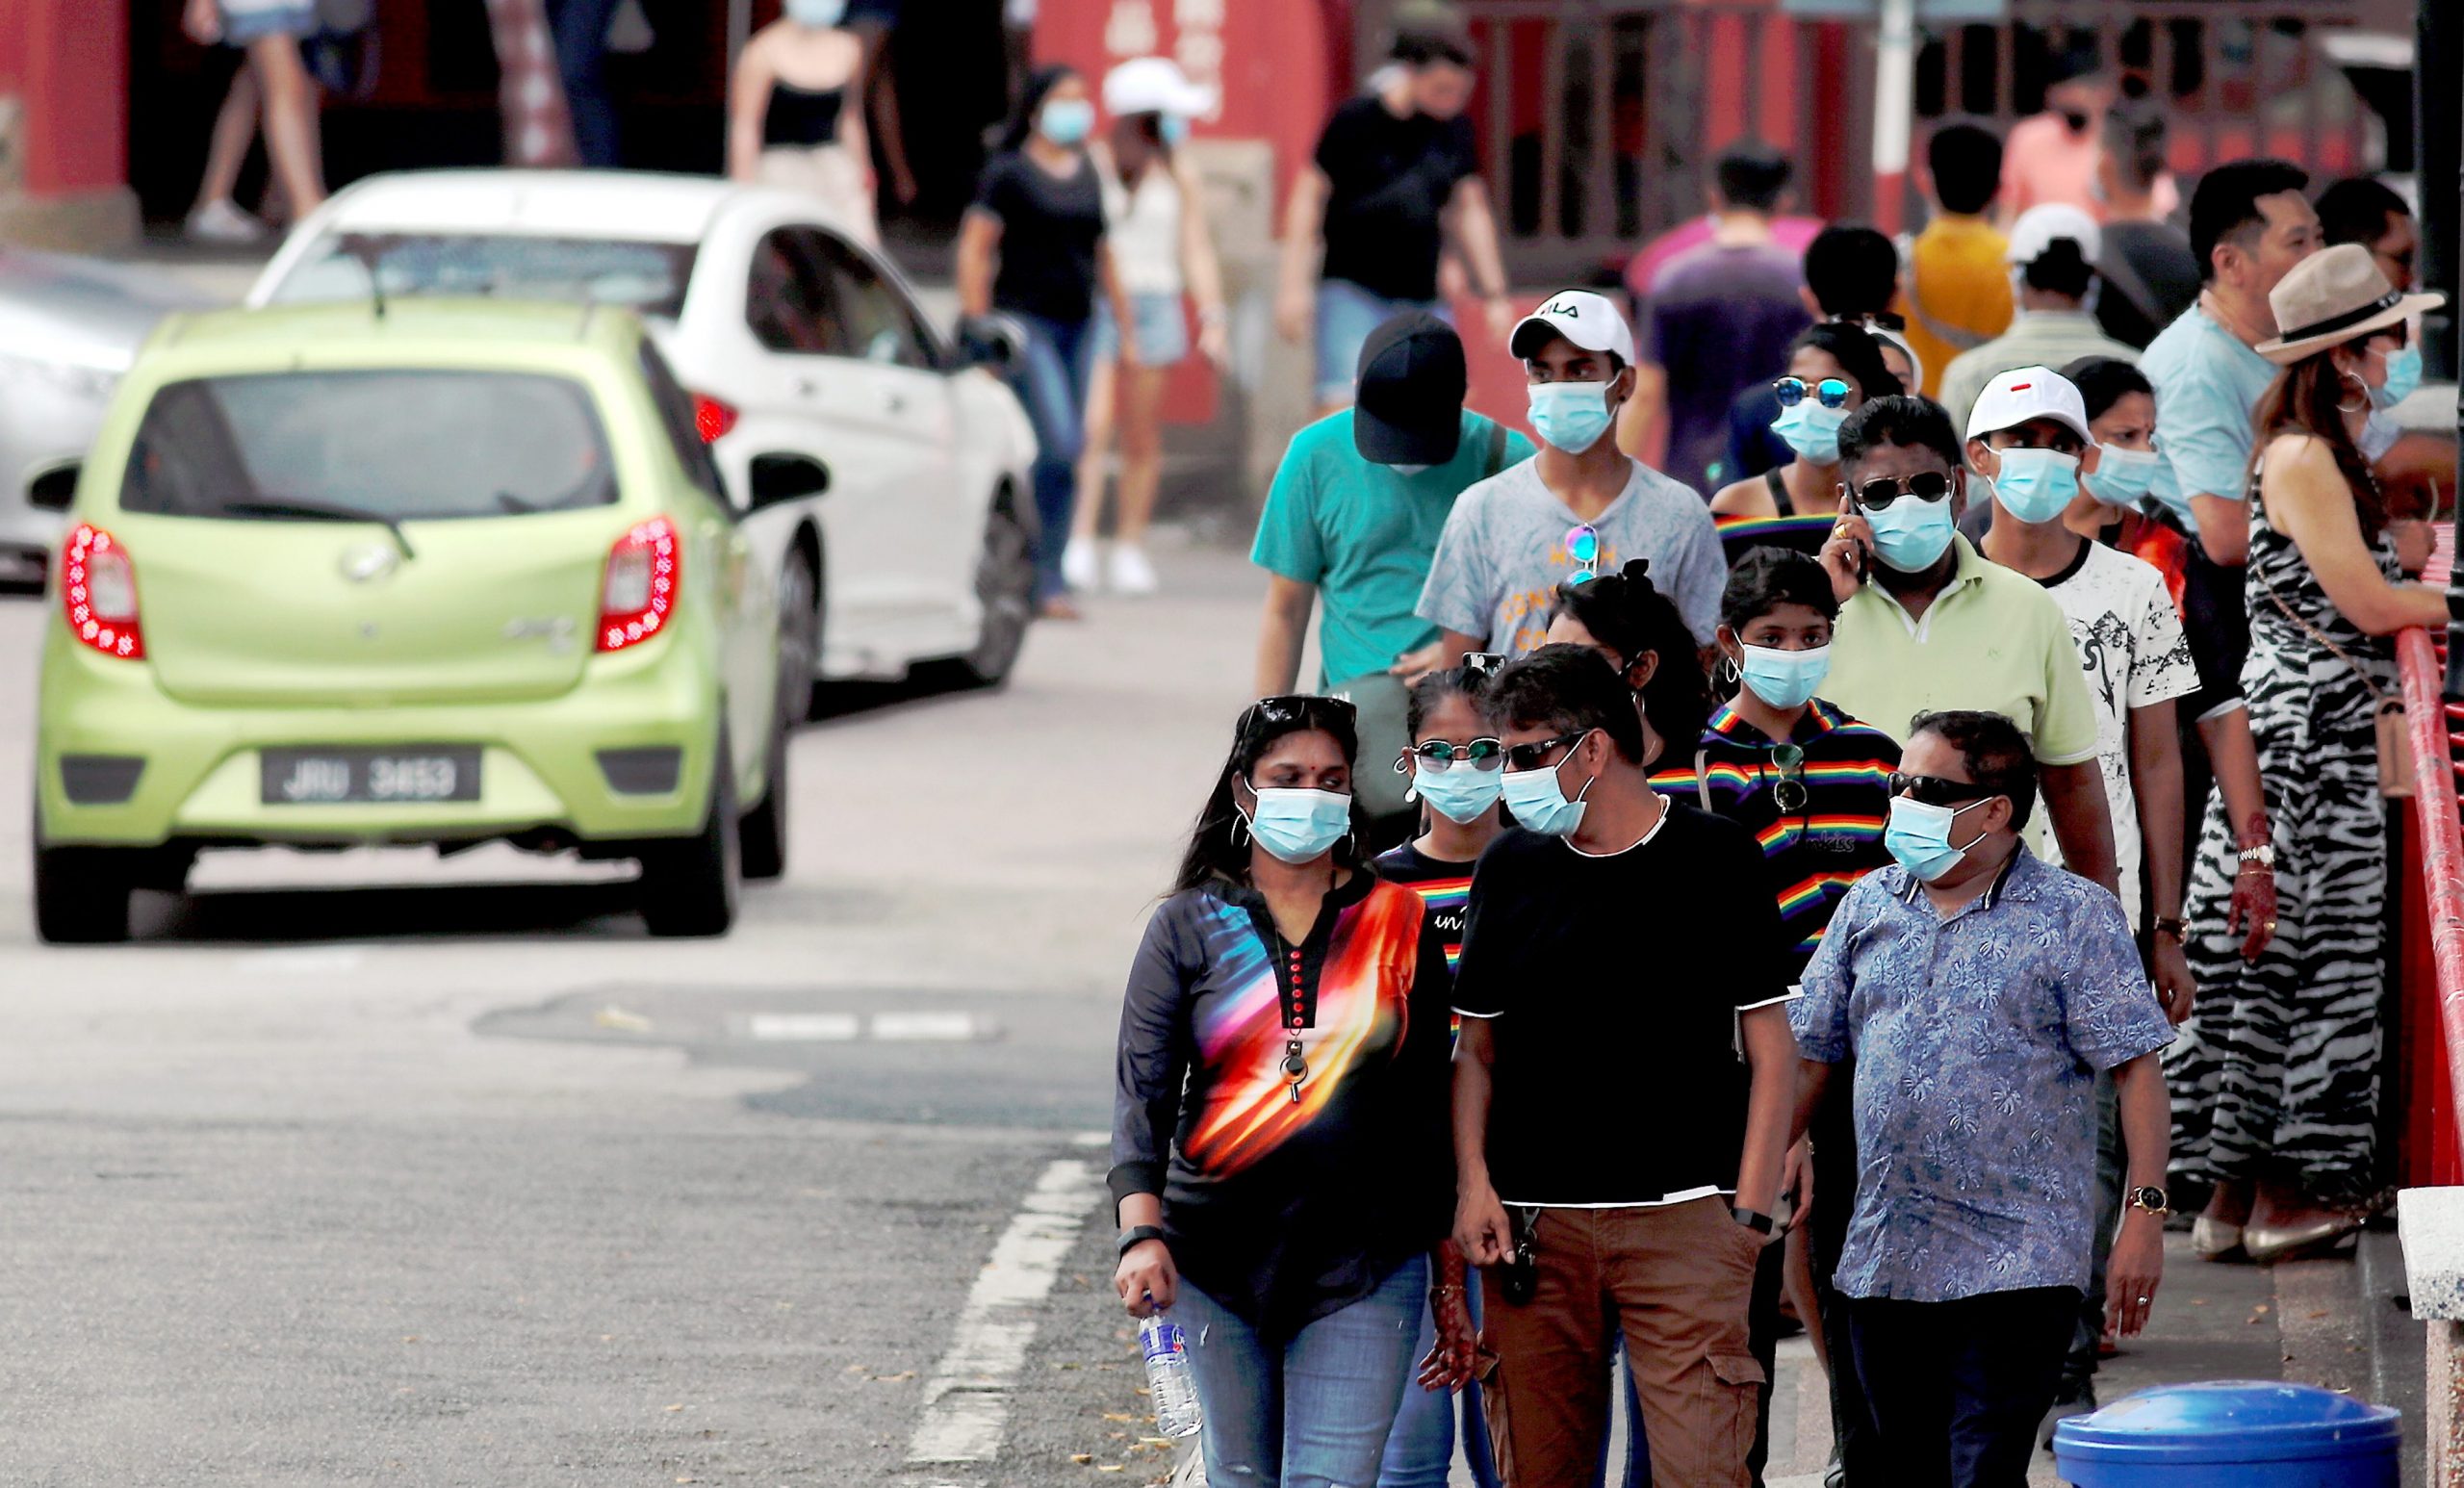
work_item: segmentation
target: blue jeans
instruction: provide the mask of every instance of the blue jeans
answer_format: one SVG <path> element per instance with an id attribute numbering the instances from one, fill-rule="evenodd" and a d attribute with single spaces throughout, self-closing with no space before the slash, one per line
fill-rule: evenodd
<path id="1" fill-rule="evenodd" d="M 1387 321 L 1406 312 L 1429 312 L 1451 324 L 1452 315 L 1443 301 L 1392 300 L 1345 279 L 1324 279 L 1317 292 L 1315 332 L 1319 404 L 1329 406 L 1351 402 L 1360 354 L 1371 335 Z"/>
<path id="2" fill-rule="evenodd" d="M 1372 1295 L 1302 1327 L 1290 1339 L 1275 1339 L 1227 1311 L 1183 1278 L 1173 1312 L 1189 1339 L 1191 1365 L 1203 1420 L 1202 1444 L 1208 1481 L 1215 1488 L 1355 1488 L 1373 1482 L 1402 1394 L 1414 1385 L 1415 1343 L 1424 1312 L 1428 1270 L 1425 1256 L 1403 1262 Z"/>
<path id="3" fill-rule="evenodd" d="M 578 155 L 583 166 L 609 168 L 619 165 L 617 114 L 607 90 L 604 71 L 604 38 L 619 0 L 550 0 L 549 19 Z"/>
<path id="4" fill-rule="evenodd" d="M 1377 1479 L 1377 1488 L 1446 1488 L 1454 1455 L 1456 1395 L 1423 1390 L 1415 1380 L 1406 1387 L 1390 1434 Z M 1477 1381 L 1468 1384 L 1460 1396 L 1464 1454 L 1476 1488 L 1501 1488 L 1481 1404 Z M 1424 1359 L 1436 1344 L 1434 1312 L 1424 1307 L 1414 1360 Z M 1466 1291 L 1474 1327 L 1480 1325 L 1481 1301 L 1476 1280 Z"/>
<path id="5" fill-rule="evenodd" d="M 1070 529 L 1076 496 L 1076 466 L 1084 446 L 1091 320 L 1063 321 L 1009 311 L 1028 334 L 1012 384 L 1038 437 L 1039 452 L 1032 473 L 1040 530 L 1036 538 L 1037 598 L 1042 602 L 1065 593 L 1060 562 Z"/>

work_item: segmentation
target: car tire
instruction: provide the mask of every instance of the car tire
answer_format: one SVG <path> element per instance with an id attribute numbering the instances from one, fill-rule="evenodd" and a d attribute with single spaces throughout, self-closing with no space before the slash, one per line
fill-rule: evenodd
<path id="1" fill-rule="evenodd" d="M 55 944 L 120 943 L 130 938 L 130 908 L 143 854 L 126 849 L 37 846 L 35 851 L 34 892 L 38 934 L 44 942 Z"/>
<path id="2" fill-rule="evenodd" d="M 976 647 L 959 659 L 959 668 L 967 681 L 979 687 L 997 688 L 1005 683 L 1022 649 L 1033 611 L 1035 569 L 1032 546 L 1026 528 L 1005 502 L 996 502 L 988 514 L 976 575 L 976 592 L 985 615 Z"/>
<path id="3" fill-rule="evenodd" d="M 741 872 L 746 881 L 771 881 L 783 877 L 786 869 L 789 818 L 788 777 L 789 731 L 783 719 L 771 732 L 763 798 L 741 821 L 739 832 Z"/>
<path id="4" fill-rule="evenodd" d="M 663 937 L 717 936 L 731 930 L 739 903 L 742 870 L 732 754 L 726 732 L 722 729 L 714 755 L 708 806 L 703 827 L 691 836 L 646 844 L 640 855 L 640 911 L 652 936 Z"/>
<path id="5" fill-rule="evenodd" d="M 811 557 L 800 549 L 791 552 L 782 570 L 779 585 L 781 671 L 779 707 L 782 716 L 791 727 L 808 719 L 816 697 L 819 656 L 823 624 L 817 574 Z"/>

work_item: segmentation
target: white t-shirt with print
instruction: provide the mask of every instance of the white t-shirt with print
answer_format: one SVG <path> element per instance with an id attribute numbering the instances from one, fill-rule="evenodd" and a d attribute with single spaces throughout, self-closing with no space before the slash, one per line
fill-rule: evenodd
<path id="1" fill-rule="evenodd" d="M 2112 820 L 2122 903 L 2135 930 L 2139 927 L 2143 836 L 2130 779 L 2128 710 L 2190 695 L 2199 685 L 2194 663 L 2175 607 L 2160 570 L 2139 558 L 2090 541 L 2077 566 L 2044 583 L 2067 619 L 2097 718 L 2097 751 Z M 2039 824 L 2042 854 L 2052 862 L 2062 860 L 2045 823 Z"/>

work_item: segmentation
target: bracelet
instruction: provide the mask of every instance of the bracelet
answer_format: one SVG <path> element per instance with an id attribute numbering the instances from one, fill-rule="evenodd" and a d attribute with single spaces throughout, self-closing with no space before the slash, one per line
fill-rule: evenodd
<path id="1" fill-rule="evenodd" d="M 1166 1234 L 1160 1227 L 1153 1225 L 1138 1225 L 1123 1231 L 1119 1238 L 1117 1255 L 1124 1257 L 1132 1247 L 1148 1241 L 1162 1241 Z"/>
<path id="2" fill-rule="evenodd" d="M 1432 1303 L 1440 1302 L 1450 1297 L 1460 1296 L 1464 1294 L 1464 1288 L 1459 1285 L 1433 1285 L 1429 1290 L 1429 1297 Z"/>

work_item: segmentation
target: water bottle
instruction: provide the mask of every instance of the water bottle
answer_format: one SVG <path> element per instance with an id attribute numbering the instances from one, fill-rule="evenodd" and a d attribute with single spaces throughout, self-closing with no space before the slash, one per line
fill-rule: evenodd
<path id="1" fill-rule="evenodd" d="M 1141 1321 L 1139 1334 L 1159 1432 L 1168 1438 L 1184 1438 L 1199 1432 L 1200 1415 L 1189 1361 L 1187 1341 L 1183 1330 L 1159 1309 Z"/>

